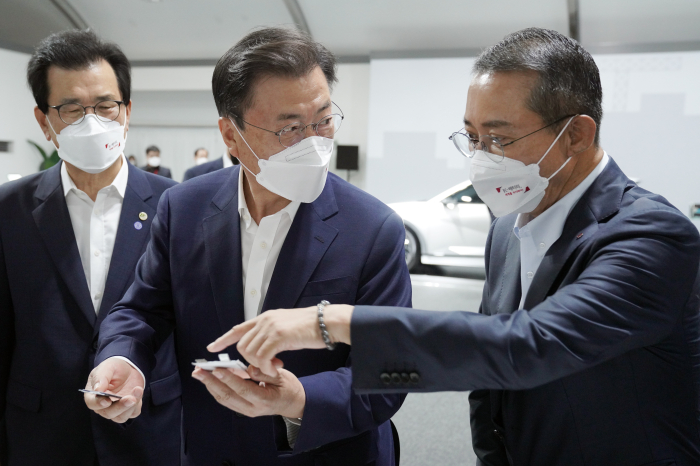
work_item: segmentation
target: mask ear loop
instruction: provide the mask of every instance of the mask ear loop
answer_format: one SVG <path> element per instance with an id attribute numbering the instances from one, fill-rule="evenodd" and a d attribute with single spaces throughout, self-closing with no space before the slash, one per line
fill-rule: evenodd
<path id="1" fill-rule="evenodd" d="M 251 152 L 256 158 L 256 159 L 260 160 L 258 156 L 255 153 L 242 135 L 240 131 L 234 121 L 229 117 L 229 122 L 230 120 L 232 124 Z M 258 176 L 254 173 L 247 167 L 243 163 L 239 157 L 239 163 L 248 171 L 255 177 L 257 177 Z"/>
<path id="2" fill-rule="evenodd" d="M 573 119 L 579 115 L 573 115 L 567 122 L 548 149 L 545 153 L 537 163 L 538 166 L 541 162 L 551 150 L 568 126 Z M 551 176 L 547 178 L 548 181 L 552 179 L 557 174 L 568 164 L 572 157 L 569 157 Z"/>

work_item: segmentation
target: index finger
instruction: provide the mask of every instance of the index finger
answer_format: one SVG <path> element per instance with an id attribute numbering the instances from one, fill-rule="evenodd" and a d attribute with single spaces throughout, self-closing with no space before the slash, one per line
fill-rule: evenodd
<path id="1" fill-rule="evenodd" d="M 218 338 L 207 346 L 207 350 L 211 352 L 218 352 L 236 343 L 249 331 L 255 326 L 257 319 L 253 319 L 235 326 L 230 330 Z"/>

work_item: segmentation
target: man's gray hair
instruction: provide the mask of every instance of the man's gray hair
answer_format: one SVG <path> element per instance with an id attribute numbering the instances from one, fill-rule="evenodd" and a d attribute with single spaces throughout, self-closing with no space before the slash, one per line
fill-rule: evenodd
<path id="1" fill-rule="evenodd" d="M 537 73 L 538 78 L 525 105 L 541 117 L 545 124 L 550 124 L 564 117 L 579 114 L 589 115 L 595 122 L 597 127 L 594 143 L 598 146 L 602 116 L 602 88 L 598 69 L 591 55 L 574 40 L 552 30 L 537 28 L 528 28 L 507 35 L 501 42 L 485 50 L 477 59 L 472 70 L 475 76 L 495 72 L 524 72 L 533 71 Z M 554 125 L 551 130 L 557 133 L 561 128 L 562 123 Z"/>

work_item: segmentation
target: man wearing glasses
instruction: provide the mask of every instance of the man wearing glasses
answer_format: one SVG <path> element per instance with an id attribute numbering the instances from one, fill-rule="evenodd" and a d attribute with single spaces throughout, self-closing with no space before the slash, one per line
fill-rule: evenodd
<path id="1" fill-rule="evenodd" d="M 463 130 L 451 136 L 461 154 L 471 158 L 471 180 L 477 193 L 498 217 L 491 228 L 486 248 L 486 280 L 480 312 L 430 312 L 357 306 L 325 306 L 325 329 L 331 342 L 353 343 L 353 383 L 358 393 L 391 393 L 416 391 L 473 390 L 469 396 L 473 446 L 481 466 L 531 465 L 678 465 L 700 465 L 698 406 L 700 381 L 700 238 L 694 225 L 664 198 L 636 186 L 601 147 L 602 91 L 598 69 L 592 57 L 576 42 L 554 31 L 530 28 L 509 35 L 477 58 L 468 92 Z M 274 311 L 238 326 L 210 347 L 215 352 L 236 342 L 239 353 L 271 375 L 280 364 L 273 359 L 277 352 L 303 348 L 323 348 L 324 340 L 314 320 L 318 308 Z M 661 158 L 658 163 L 677 163 L 663 157 L 663 150 L 650 146 Z"/>
<path id="2" fill-rule="evenodd" d="M 155 356 L 155 368 L 145 392 L 142 416 L 126 429 L 85 409 L 80 389 L 93 366 L 100 324 L 133 281 L 135 265 L 147 246 L 151 224 L 162 192 L 176 183 L 144 172 L 126 161 L 123 154 L 131 111 L 129 62 L 117 45 L 103 42 L 93 32 L 69 31 L 50 36 L 40 43 L 29 62 L 28 80 L 37 104 L 33 111 L 46 140 L 56 146 L 62 162 L 47 170 L 0 187 L 0 406 L 0 462 L 3 466 L 53 464 L 84 466 L 178 464 L 180 452 L 181 391 L 172 340 L 168 337 Z"/>
<path id="3" fill-rule="evenodd" d="M 274 308 L 316 305 L 325 300 L 335 303 L 411 306 L 411 285 L 404 257 L 404 229 L 400 217 L 385 205 L 328 172 L 335 136 L 345 116 L 329 95 L 335 79 L 336 60 L 326 48 L 294 29 L 266 28 L 247 35 L 218 61 L 213 74 L 213 94 L 220 115 L 219 128 L 230 153 L 241 165 L 199 176 L 165 193 L 159 205 L 150 244 L 137 269 L 135 283 L 102 325 L 97 364 L 86 386 L 109 388 L 125 398 L 110 404 L 91 395 L 84 397 L 89 408 L 120 423 L 137 416 L 143 384 L 152 378 L 153 353 L 174 329 L 180 373 L 183 379 L 183 450 L 192 465 L 394 465 L 396 456 L 390 419 L 403 402 L 403 395 L 356 395 L 351 388 L 350 347 L 341 344 L 331 352 L 308 351 L 282 355 L 286 368 L 275 377 L 267 377 L 251 366 L 247 372 L 218 369 L 210 372 L 191 366 L 197 359 L 217 359 L 205 347 L 218 336 L 236 325 Z M 236 360 L 241 356 L 231 347 L 227 357 Z"/>

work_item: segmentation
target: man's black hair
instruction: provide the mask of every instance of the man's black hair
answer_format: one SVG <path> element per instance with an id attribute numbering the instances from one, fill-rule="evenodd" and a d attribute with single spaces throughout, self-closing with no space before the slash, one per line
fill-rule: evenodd
<path id="1" fill-rule="evenodd" d="M 240 130 L 244 128 L 243 116 L 252 104 L 253 94 L 253 87 L 262 77 L 278 76 L 295 78 L 305 76 L 316 67 L 321 67 L 330 89 L 336 81 L 336 57 L 321 44 L 315 41 L 307 34 L 294 28 L 271 27 L 254 31 L 243 38 L 226 52 L 219 60 L 215 68 L 212 80 L 213 96 L 220 117 L 233 117 Z"/>
<path id="2" fill-rule="evenodd" d="M 120 47 L 113 43 L 101 40 L 95 33 L 89 30 L 70 30 L 53 34 L 41 41 L 30 58 L 27 73 L 27 79 L 38 107 L 43 113 L 47 113 L 49 108 L 48 99 L 49 94 L 48 75 L 48 70 L 52 66 L 68 70 L 82 70 L 102 60 L 106 61 L 112 68 L 116 76 L 121 97 L 125 105 L 129 105 L 131 85 L 130 64 Z"/>
<path id="3" fill-rule="evenodd" d="M 598 145 L 603 112 L 602 107 L 602 87 L 598 68 L 590 54 L 574 40 L 552 30 L 537 28 L 527 28 L 508 35 L 500 42 L 484 51 L 477 59 L 473 67 L 474 76 L 495 72 L 521 72 L 534 71 L 539 76 L 526 103 L 528 108 L 539 115 L 546 125 L 569 115 L 584 114 L 589 116 L 595 121 L 597 128 L 594 143 Z M 550 131 L 559 132 L 565 121 L 552 127 Z"/>

